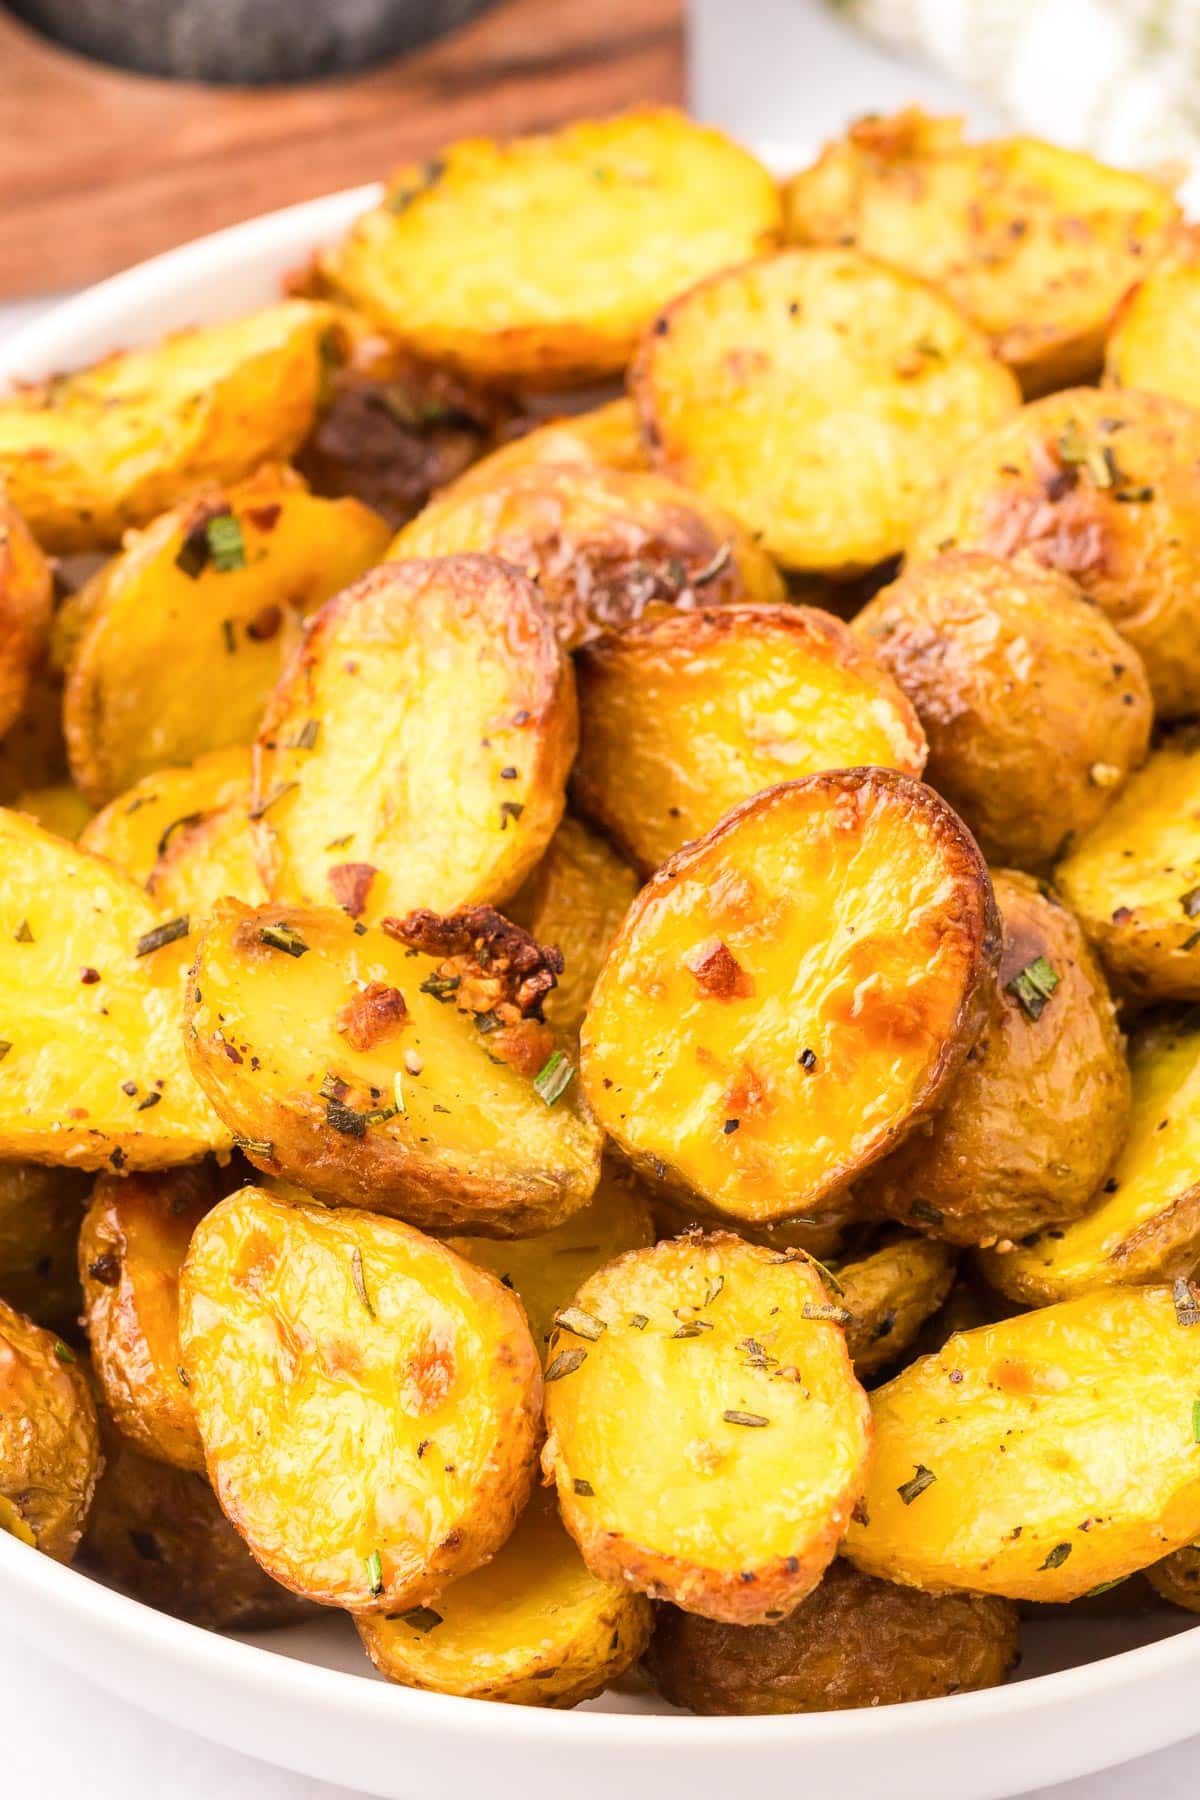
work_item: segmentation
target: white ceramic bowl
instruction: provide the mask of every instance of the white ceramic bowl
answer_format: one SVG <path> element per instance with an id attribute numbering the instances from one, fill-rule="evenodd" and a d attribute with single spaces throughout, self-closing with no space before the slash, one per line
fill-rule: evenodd
<path id="1" fill-rule="evenodd" d="M 9 1633 L 27 1639 L 87 1678 L 179 1725 L 286 1768 L 395 1800 L 424 1800 L 435 1791 L 458 1797 L 485 1783 L 493 1800 L 527 1800 L 536 1791 L 586 1800 L 723 1800 L 750 1787 L 761 1792 L 886 1793 L 889 1800 L 991 1800 L 1098 1770 L 1178 1741 L 1197 1730 L 1200 1640 L 1186 1613 L 1157 1613 L 1133 1620 L 1060 1620 L 1027 1626 L 1023 1678 L 994 1691 L 872 1711 L 800 1717 L 702 1719 L 679 1715 L 650 1701 L 609 1696 L 571 1714 L 509 1708 L 391 1688 L 373 1675 L 349 1621 L 339 1615 L 286 1631 L 236 1641 L 175 1621 L 53 1562 L 0 1532 L 0 1617 Z M 274 299 L 280 276 L 344 228 L 379 192 L 368 186 L 271 214 L 158 257 L 75 298 L 0 344 L 0 383 L 53 373 L 179 327 L 235 314 Z"/>

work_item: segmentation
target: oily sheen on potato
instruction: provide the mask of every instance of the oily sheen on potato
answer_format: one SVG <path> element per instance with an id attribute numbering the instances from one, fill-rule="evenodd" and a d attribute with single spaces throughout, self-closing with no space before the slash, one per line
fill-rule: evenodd
<path id="1" fill-rule="evenodd" d="M 744 1625 L 783 1616 L 811 1591 L 831 1559 L 864 1483 L 870 1451 L 869 1408 L 849 1363 L 837 1307 L 805 1254 L 772 1252 L 726 1233 L 692 1234 L 626 1253 L 592 1275 L 557 1316 L 545 1370 L 547 1435 L 542 1467 L 556 1486 L 563 1519 L 591 1571 L 711 1618 Z"/>
<path id="2" fill-rule="evenodd" d="M 34 671 L 46 656 L 52 609 L 53 585 L 50 567 L 27 526 L 0 484 L 0 735 L 8 731 L 23 710 Z"/>
<path id="3" fill-rule="evenodd" d="M 100 1469 L 98 1425 L 91 1394 L 74 1352 L 54 1334 L 39 1327 L 0 1300 L 0 1528 L 58 1561 L 70 1563 L 78 1544 Z"/>
<path id="4" fill-rule="evenodd" d="M 257 863 L 248 789 L 242 796 L 227 801 L 209 813 L 181 821 L 168 838 L 147 879 L 147 892 L 167 917 L 186 913 L 196 924 L 207 919 L 220 899 L 231 896 L 253 906 L 265 902 L 268 897 Z"/>
<path id="5" fill-rule="evenodd" d="M 761 1223 L 817 1210 L 912 1129 L 939 1101 L 983 1022 L 987 974 L 999 950 L 998 924 L 990 882 L 974 842 L 944 802 L 911 776 L 867 768 L 829 772 L 776 787 L 743 802 L 703 838 L 671 857 L 636 899 L 597 981 L 583 1030 L 582 1071 L 587 1098 L 601 1126 L 641 1169 L 730 1217 Z"/>
<path id="6" fill-rule="evenodd" d="M 248 746 L 234 746 L 205 753 L 183 767 L 158 769 L 112 800 L 90 819 L 79 835 L 79 847 L 112 861 L 140 885 L 145 885 L 178 833 L 186 830 L 228 802 L 237 800 L 248 806 L 251 778 L 251 756 Z"/>
<path id="7" fill-rule="evenodd" d="M 1200 406 L 1200 381 L 1196 374 L 1200 352 L 1200 264 L 1191 253 L 1160 264 L 1127 293 L 1116 313 L 1106 346 L 1104 363 L 1105 385 L 1112 388 L 1131 388 L 1168 395 L 1195 407 Z"/>
<path id="8" fill-rule="evenodd" d="M 488 1561 L 506 1540 L 531 1491 L 542 1395 L 538 1359 L 520 1305 L 496 1279 L 403 1224 L 372 1214 L 291 1203 L 246 1187 L 220 1203 L 197 1227 L 181 1276 L 181 1348 L 210 1476 L 222 1507 L 266 1572 L 298 1594 L 359 1613 L 386 1613 L 429 1602 L 447 1583 Z"/>

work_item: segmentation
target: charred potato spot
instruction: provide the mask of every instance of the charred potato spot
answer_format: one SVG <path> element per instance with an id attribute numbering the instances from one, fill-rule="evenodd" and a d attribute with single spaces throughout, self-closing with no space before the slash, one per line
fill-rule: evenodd
<path id="1" fill-rule="evenodd" d="M 59 1562 L 70 1563 L 78 1544 L 100 1468 L 98 1428 L 91 1395 L 74 1353 L 61 1341 L 0 1301 L 0 1530 L 6 1530 Z"/>
<path id="2" fill-rule="evenodd" d="M 668 1607 L 659 1610 L 647 1663 L 656 1688 L 670 1703 L 704 1715 L 804 1713 L 891 1705 L 1001 1685 L 1016 1664 L 1018 1653 L 1017 1609 L 1000 1598 L 961 1594 L 932 1595 L 872 1578 L 841 1559 L 833 1561 L 816 1590 L 782 1622 L 750 1627 L 719 1624 Z"/>
<path id="3" fill-rule="evenodd" d="M 861 572 L 901 550 L 938 480 L 975 436 L 1014 409 L 1020 397 L 1012 376 L 992 358 L 985 341 L 950 304 L 921 283 L 848 250 L 789 251 L 717 275 L 672 302 L 641 346 L 630 379 L 644 434 L 654 465 L 733 512 L 787 568 L 846 576 Z"/>
<path id="4" fill-rule="evenodd" d="M 210 752 L 181 768 L 164 768 L 144 777 L 97 812 L 79 835 L 79 847 L 114 863 L 140 885 L 150 881 L 178 836 L 187 833 L 219 808 L 230 803 L 248 804 L 252 762 L 248 748 L 238 746 Z"/>
<path id="5" fill-rule="evenodd" d="M 1110 1288 L 952 1337 L 937 1355 L 924 1358 L 872 1394 L 876 1453 L 860 1519 L 851 1523 L 843 1550 L 864 1572 L 933 1592 L 958 1589 L 1031 1600 L 1066 1601 L 1130 1574 L 1200 1536 L 1200 1476 L 1191 1424 L 1200 1371 L 1200 1341 L 1168 1288 Z"/>
<path id="6" fill-rule="evenodd" d="M 973 842 L 944 803 L 912 778 L 875 768 L 815 775 L 768 791 L 737 807 L 706 837 L 678 852 L 640 893 L 600 974 L 585 1021 L 582 1070 L 586 1095 L 602 1127 L 639 1166 L 727 1216 L 762 1222 L 820 1208 L 934 1108 L 977 1034 L 986 1001 L 984 977 L 997 958 L 998 930 L 990 883 Z M 716 939 L 750 979 L 746 997 L 714 997 L 697 980 L 688 960 Z"/>
<path id="7" fill-rule="evenodd" d="M 641 870 L 649 874 L 685 842 L 704 833 L 736 803 L 778 782 L 828 769 L 873 764 L 920 776 L 925 760 L 924 736 L 913 711 L 892 681 L 838 619 L 806 606 L 740 606 L 662 615 L 585 647 L 578 660 L 581 746 L 571 782 L 575 799 L 626 851 Z"/>
<path id="8" fill-rule="evenodd" d="M 387 1613 L 427 1602 L 452 1580 L 487 1562 L 507 1537 L 531 1489 L 541 1393 L 537 1357 L 519 1304 L 492 1277 L 400 1223 L 365 1213 L 291 1204 L 247 1187 L 222 1202 L 197 1226 L 181 1277 L 181 1342 L 210 1476 L 222 1506 L 265 1571 L 294 1592 L 361 1613 Z"/>
<path id="9" fill-rule="evenodd" d="M 1200 384 L 1195 373 L 1200 363 L 1200 265 L 1194 260 L 1195 240 L 1187 245 L 1187 259 L 1154 269 L 1125 297 L 1117 311 L 1105 350 L 1105 386 L 1161 393 L 1200 408 Z"/>
<path id="10" fill-rule="evenodd" d="M 820 1277 L 800 1253 L 772 1253 L 725 1233 L 634 1249 L 591 1276 L 557 1317 L 545 1371 L 547 1435 L 542 1467 L 556 1485 L 563 1518 L 592 1572 L 716 1619 L 748 1625 L 793 1607 L 813 1588 L 831 1559 L 863 1483 L 870 1447 L 868 1412 Z"/>
<path id="11" fill-rule="evenodd" d="M 577 733 L 574 679 L 531 583 L 492 557 L 471 556 L 383 565 L 327 605 L 290 662 L 266 707 L 256 752 L 255 817 L 262 871 L 273 896 L 321 905 L 334 898 L 329 875 L 352 859 L 376 870 L 363 897 L 363 917 L 370 921 L 425 906 L 442 912 L 481 902 L 499 903 L 516 889 L 535 865 L 557 827 Z"/>
<path id="12" fill-rule="evenodd" d="M 844 1322 L 847 1346 L 858 1377 L 871 1375 L 899 1357 L 912 1345 L 925 1321 L 946 1301 L 956 1273 L 953 1252 L 944 1244 L 903 1233 L 838 1267 L 835 1292 L 839 1307 L 847 1316 Z"/>
<path id="13" fill-rule="evenodd" d="M 0 736 L 9 731 L 25 707 L 34 673 L 44 660 L 47 650 L 52 608 L 53 586 L 50 567 L 20 514 L 9 501 L 0 482 Z"/>
<path id="14" fill-rule="evenodd" d="M 90 1183 L 79 1172 L 8 1162 L 0 1163 L 0 1297 L 41 1326 L 71 1326 L 79 1314 L 81 1297 L 77 1269 L 76 1245 Z"/>

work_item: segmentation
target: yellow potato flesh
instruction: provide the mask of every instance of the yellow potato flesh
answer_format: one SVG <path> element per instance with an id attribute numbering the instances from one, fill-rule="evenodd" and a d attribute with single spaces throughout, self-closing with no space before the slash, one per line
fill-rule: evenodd
<path id="1" fill-rule="evenodd" d="M 178 830 L 235 797 L 248 795 L 251 775 L 250 750 L 240 746 L 207 753 L 188 766 L 158 770 L 107 804 L 83 829 L 78 840 L 81 848 L 108 859 L 139 883 L 146 883 L 162 853 Z"/>
<path id="2" fill-rule="evenodd" d="M 14 797 L 12 804 L 14 810 L 26 813 L 45 829 L 68 840 L 77 840 L 94 815 L 93 808 L 79 791 L 67 782 L 23 790 Z"/>
<path id="3" fill-rule="evenodd" d="M 195 922 L 209 917 L 219 898 L 232 897 L 254 906 L 267 900 L 267 892 L 258 868 L 246 798 L 227 802 L 208 815 L 172 833 L 166 849 L 155 864 L 146 886 L 156 904 L 170 917 L 185 913 Z"/>
<path id="4" fill-rule="evenodd" d="M 1200 266 L 1191 261 L 1153 271 L 1127 296 L 1120 309 L 1106 347 L 1105 372 L 1108 384 L 1165 394 L 1200 408 Z"/>

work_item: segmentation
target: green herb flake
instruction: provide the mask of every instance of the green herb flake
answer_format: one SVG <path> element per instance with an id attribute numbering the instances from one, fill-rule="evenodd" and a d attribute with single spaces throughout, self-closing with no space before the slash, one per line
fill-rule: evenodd
<path id="1" fill-rule="evenodd" d="M 844 1307 L 832 1304 L 816 1304 L 807 1301 L 802 1308 L 801 1315 L 802 1319 L 830 1322 L 845 1326 L 852 1322 L 853 1315 Z"/>
<path id="2" fill-rule="evenodd" d="M 586 1359 L 588 1352 L 582 1349 L 574 1347 L 561 1352 L 554 1357 L 544 1372 L 544 1382 L 557 1381 L 575 1372 Z"/>
<path id="3" fill-rule="evenodd" d="M 382 1560 L 380 1550 L 374 1549 L 367 1560 L 366 1566 L 367 1578 L 370 1592 L 375 1598 L 383 1593 L 383 1581 Z"/>
<path id="4" fill-rule="evenodd" d="M 649 1319 L 647 1315 L 635 1312 L 629 1316 L 628 1322 L 630 1327 L 639 1331 L 644 1331 L 649 1323 Z"/>
<path id="5" fill-rule="evenodd" d="M 582 1478 L 573 1478 L 573 1490 L 576 1495 L 582 1497 L 594 1497 L 594 1489 L 588 1481 Z"/>
<path id="6" fill-rule="evenodd" d="M 461 978 L 431 976 L 419 984 L 419 991 L 428 994 L 443 1004 L 450 1000 L 459 989 Z"/>
<path id="7" fill-rule="evenodd" d="M 396 1112 L 401 1115 L 406 1115 L 406 1104 L 403 1090 L 401 1073 L 396 1072 L 393 1083 Z"/>
<path id="8" fill-rule="evenodd" d="M 421 1606 L 409 1610 L 399 1616 L 402 1623 L 423 1634 L 427 1634 L 437 1628 L 443 1621 L 443 1616 L 431 1607 Z"/>
<path id="9" fill-rule="evenodd" d="M 274 1160 L 274 1149 L 273 1142 L 265 1140 L 258 1140 L 245 1136 L 234 1134 L 232 1139 L 233 1145 L 247 1155 L 254 1156 L 259 1156 L 267 1160 Z"/>
<path id="10" fill-rule="evenodd" d="M 1006 991 L 1014 995 L 1029 1018 L 1035 1022 L 1040 1019 L 1046 1004 L 1060 984 L 1060 977 L 1045 957 L 1039 955 L 1015 975 L 1006 985 Z"/>
<path id="11" fill-rule="evenodd" d="M 212 566 L 216 572 L 232 572 L 246 567 L 245 547 L 241 524 L 231 512 L 226 511 L 213 516 L 206 522 L 205 531 Z"/>
<path id="12" fill-rule="evenodd" d="M 553 1106 L 566 1090 L 574 1076 L 574 1067 L 563 1052 L 555 1050 L 535 1077 L 533 1083 L 534 1090 L 547 1106 Z"/>
<path id="13" fill-rule="evenodd" d="M 23 918 L 19 923 L 14 934 L 15 941 L 19 943 L 31 943 L 35 941 L 27 919 Z"/>
<path id="14" fill-rule="evenodd" d="M 672 1339 L 690 1339 L 698 1337 L 705 1331 L 710 1331 L 714 1329 L 711 1322 L 700 1320 L 682 1322 L 671 1334 Z"/>
<path id="15" fill-rule="evenodd" d="M 56 1340 L 53 1351 L 56 1360 L 62 1365 L 74 1365 L 77 1360 L 76 1356 L 69 1346 L 60 1340 Z"/>
<path id="16" fill-rule="evenodd" d="M 362 1249 L 355 1247 L 351 1259 L 351 1274 L 356 1295 L 371 1318 L 375 1319 L 376 1313 L 366 1287 Z"/>
<path id="17" fill-rule="evenodd" d="M 1192 1413 L 1192 1438 L 1195 1443 L 1200 1444 L 1200 1397 L 1193 1402 Z"/>
<path id="18" fill-rule="evenodd" d="M 154 928 L 140 937 L 137 941 L 135 955 L 140 958 L 156 951 L 171 943 L 187 936 L 190 930 L 190 920 L 188 915 L 183 915 Z"/>
<path id="19" fill-rule="evenodd" d="M 303 725 L 299 731 L 287 744 L 286 748 L 310 751 L 315 748 L 319 738 L 320 730 L 320 720 L 311 717 Z"/>
<path id="20" fill-rule="evenodd" d="M 704 1299 L 702 1303 L 705 1307 L 711 1305 L 721 1293 L 725 1285 L 725 1279 L 724 1275 L 719 1274 L 709 1278 L 706 1288 Z"/>
<path id="21" fill-rule="evenodd" d="M 905 1506 L 911 1505 L 936 1479 L 934 1473 L 919 1462 L 915 1467 L 913 1477 L 896 1490 Z"/>
<path id="22" fill-rule="evenodd" d="M 1200 1323 L 1200 1303 L 1190 1282 L 1184 1277 L 1178 1277 L 1173 1284 L 1172 1292 L 1177 1324 L 1182 1327 L 1190 1327 Z"/>
<path id="23" fill-rule="evenodd" d="M 1047 1570 L 1054 1570 L 1063 1565 L 1071 1554 L 1072 1546 L 1069 1542 L 1063 1542 L 1053 1547 L 1048 1553 L 1043 1564 L 1039 1565 L 1039 1572 Z"/>
<path id="24" fill-rule="evenodd" d="M 1083 1598 L 1093 1598 L 1108 1592 L 1122 1584 L 1128 1577 L 1122 1576 L 1099 1584 L 1086 1592 Z"/>
<path id="25" fill-rule="evenodd" d="M 395 189 L 386 194 L 382 203 L 385 210 L 394 215 L 401 214 L 418 199 L 435 186 L 445 172 L 447 165 L 443 159 L 429 159 L 421 165 L 416 182 L 412 185 Z"/>
<path id="26" fill-rule="evenodd" d="M 726 1409 L 722 1415 L 724 1422 L 744 1427 L 762 1428 L 768 1426 L 770 1422 L 768 1417 L 759 1414 L 737 1409 Z"/>
<path id="27" fill-rule="evenodd" d="M 590 1341 L 598 1341 L 606 1329 L 606 1322 L 573 1303 L 552 1315 L 554 1325 L 574 1335 Z"/>
<path id="28" fill-rule="evenodd" d="M 309 949 L 307 942 L 291 927 L 282 922 L 260 927 L 258 934 L 259 941 L 267 946 L 281 951 L 294 958 L 301 958 Z"/>

